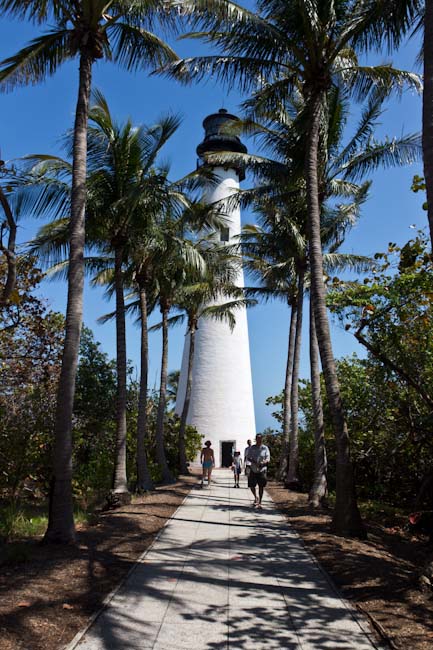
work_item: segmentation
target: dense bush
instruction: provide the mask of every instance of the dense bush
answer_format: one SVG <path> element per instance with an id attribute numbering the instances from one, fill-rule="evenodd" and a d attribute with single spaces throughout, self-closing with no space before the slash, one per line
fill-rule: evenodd
<path id="1" fill-rule="evenodd" d="M 14 495 L 25 487 L 29 489 L 37 485 L 43 489 L 48 486 L 50 475 L 52 431 L 63 338 L 64 319 L 60 314 L 48 311 L 45 302 L 33 293 L 43 275 L 34 265 L 33 259 L 19 260 L 17 284 L 13 300 L 10 305 L 2 310 L 0 325 L 0 493 L 4 495 Z"/>
<path id="2" fill-rule="evenodd" d="M 427 238 L 421 233 L 401 248 L 391 243 L 387 252 L 376 255 L 376 264 L 371 274 L 359 282 L 345 283 L 334 277 L 328 299 L 331 308 L 367 351 L 365 359 L 354 355 L 337 361 L 337 371 L 348 424 L 358 494 L 363 498 L 412 507 L 433 508 L 433 369 L 433 266 Z M 314 428 L 312 410 L 310 381 L 301 379 L 299 394 L 301 416 L 299 437 L 300 457 L 299 473 L 303 490 L 308 490 L 312 484 L 313 470 Z M 328 486 L 332 492 L 335 488 L 335 443 L 323 379 L 322 389 L 328 462 Z M 281 424 L 282 394 L 269 398 L 267 403 L 276 405 L 275 419 Z M 274 446 L 277 453 L 280 443 L 280 434 L 267 437 L 268 443 Z"/>
<path id="3" fill-rule="evenodd" d="M 26 496 L 43 499 L 48 493 L 51 475 L 51 459 L 57 384 L 59 375 L 63 340 L 64 320 L 60 314 L 49 311 L 44 300 L 36 296 L 35 292 L 43 276 L 31 258 L 20 261 L 17 287 L 13 302 L 1 313 L 0 334 L 0 498 L 6 499 L 8 504 L 4 509 L 3 528 L 10 530 L 15 517 L 18 499 Z M 73 488 L 76 499 L 84 506 L 106 494 L 111 486 L 114 467 L 115 441 L 116 363 L 103 352 L 90 329 L 83 327 L 76 384 L 73 423 Z M 138 405 L 138 384 L 132 379 L 133 369 L 130 365 L 128 372 L 127 418 L 128 464 L 128 481 L 133 490 L 136 480 L 136 424 Z M 178 443 L 179 421 L 169 409 L 166 415 L 166 449 L 168 462 L 173 472 L 178 474 Z M 157 394 L 150 394 L 148 407 L 149 425 L 147 452 L 153 480 L 157 483 L 161 477 L 154 458 Z M 186 448 L 188 460 L 193 460 L 201 447 L 201 437 L 192 426 L 186 429 Z"/>

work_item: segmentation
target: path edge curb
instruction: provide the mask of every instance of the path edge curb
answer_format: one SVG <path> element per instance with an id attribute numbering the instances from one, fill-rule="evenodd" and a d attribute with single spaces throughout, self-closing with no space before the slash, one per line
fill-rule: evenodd
<path id="1" fill-rule="evenodd" d="M 151 543 L 141 554 L 135 561 L 133 565 L 113 590 L 106 595 L 100 607 L 90 618 L 86 626 L 76 634 L 73 638 L 67 645 L 62 647 L 61 650 L 75 650 L 81 640 L 110 603 L 132 574 L 142 562 L 146 556 L 151 550 L 164 530 L 188 497 L 192 489 L 196 486 L 192 483 L 191 489 L 184 497 L 173 513 L 165 522 L 155 536 Z"/>

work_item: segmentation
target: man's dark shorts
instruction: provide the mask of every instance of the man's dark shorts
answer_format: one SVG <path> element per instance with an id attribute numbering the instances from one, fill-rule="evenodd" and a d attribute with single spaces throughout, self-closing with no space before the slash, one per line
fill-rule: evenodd
<path id="1" fill-rule="evenodd" d="M 248 477 L 248 487 L 250 488 L 254 488 L 257 486 L 261 487 L 265 487 L 267 483 L 267 479 L 266 472 L 258 473 L 254 472 L 251 470 Z"/>

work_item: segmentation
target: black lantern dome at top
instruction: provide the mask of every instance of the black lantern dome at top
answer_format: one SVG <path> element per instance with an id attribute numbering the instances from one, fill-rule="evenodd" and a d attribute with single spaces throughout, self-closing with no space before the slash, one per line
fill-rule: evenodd
<path id="1" fill-rule="evenodd" d="M 238 136 L 233 133 L 233 125 L 240 119 L 232 114 L 228 113 L 226 109 L 221 108 L 218 112 L 210 115 L 205 118 L 203 122 L 203 126 L 205 130 L 205 136 L 203 141 L 197 147 L 196 151 L 199 157 L 204 160 L 207 153 L 227 152 L 242 153 L 247 153 L 247 147 L 243 144 Z M 245 173 L 242 165 L 237 165 L 233 166 L 239 175 L 240 180 L 245 179 Z"/>

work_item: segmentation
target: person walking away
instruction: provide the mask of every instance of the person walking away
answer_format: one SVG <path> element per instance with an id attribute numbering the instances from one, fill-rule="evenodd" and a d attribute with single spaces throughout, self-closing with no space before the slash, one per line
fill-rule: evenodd
<path id="1" fill-rule="evenodd" d="M 264 489 L 267 483 L 267 467 L 270 460 L 270 452 L 268 447 L 264 445 L 262 435 L 256 435 L 256 443 L 249 448 L 247 457 L 251 464 L 248 479 L 248 486 L 253 494 L 254 496 L 254 507 L 261 509 Z M 258 497 L 256 491 L 258 485 L 259 492 Z"/>
<path id="2" fill-rule="evenodd" d="M 247 446 L 244 451 L 244 468 L 245 474 L 248 478 L 250 470 L 251 464 L 251 463 L 248 459 L 248 452 L 251 447 L 252 443 L 250 439 L 248 439 L 247 442 Z"/>
<path id="3" fill-rule="evenodd" d="M 242 469 L 242 460 L 241 456 L 240 451 L 236 451 L 233 458 L 232 467 L 234 474 L 234 486 L 235 488 L 239 488 L 239 479 Z"/>
<path id="4" fill-rule="evenodd" d="M 215 464 L 214 456 L 214 452 L 211 448 L 211 441 L 205 441 L 205 446 L 203 447 L 201 452 L 200 461 L 202 464 L 202 476 L 201 485 L 203 488 L 204 481 L 207 475 L 208 485 L 209 486 L 211 482 L 211 478 L 212 470 Z"/>

